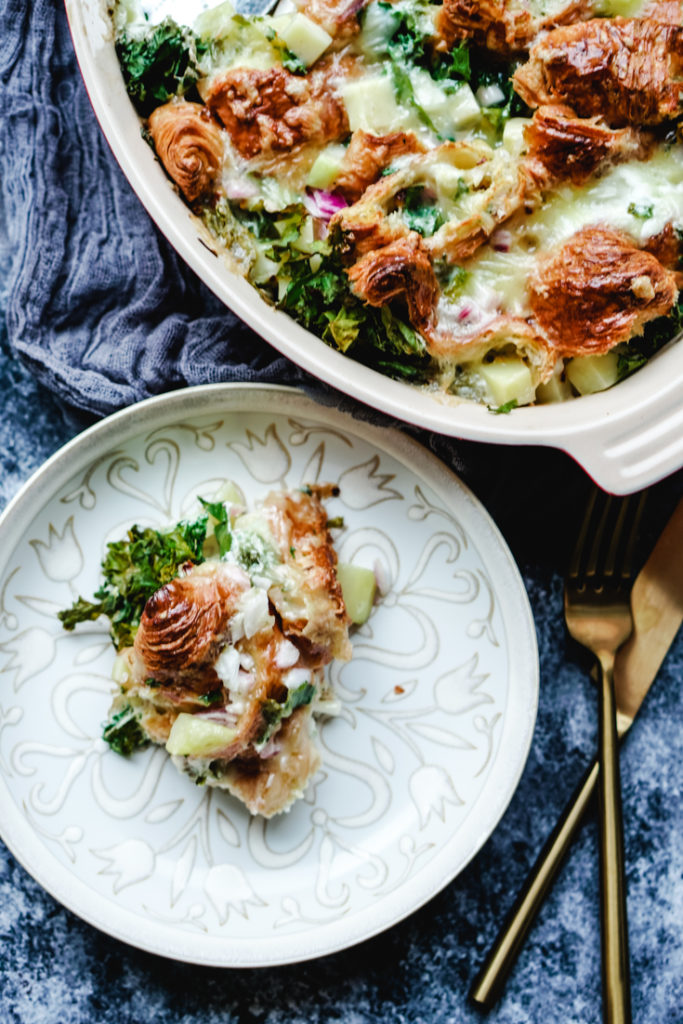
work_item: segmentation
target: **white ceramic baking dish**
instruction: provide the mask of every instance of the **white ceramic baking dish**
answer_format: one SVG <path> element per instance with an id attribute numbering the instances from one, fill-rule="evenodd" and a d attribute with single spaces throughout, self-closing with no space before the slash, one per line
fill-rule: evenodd
<path id="1" fill-rule="evenodd" d="M 66 0 L 67 13 L 78 60 L 94 110 L 117 160 L 147 211 L 186 262 L 230 308 L 271 344 L 309 372 L 359 400 L 393 416 L 441 434 L 485 442 L 556 446 L 576 459 L 603 488 L 614 493 L 630 493 L 651 484 L 683 466 L 683 336 L 668 345 L 632 377 L 605 392 L 554 405 L 521 408 L 506 416 L 493 416 L 485 407 L 456 399 L 447 405 L 407 384 L 389 379 L 332 349 L 281 312 L 269 306 L 246 280 L 230 272 L 202 241 L 195 221 L 140 134 L 139 120 L 126 93 L 113 44 L 113 35 L 105 0 Z"/>

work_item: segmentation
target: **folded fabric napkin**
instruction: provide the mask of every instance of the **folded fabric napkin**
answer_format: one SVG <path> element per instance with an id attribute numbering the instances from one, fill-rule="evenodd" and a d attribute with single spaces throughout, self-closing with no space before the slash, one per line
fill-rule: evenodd
<path id="1" fill-rule="evenodd" d="M 307 375 L 260 339 L 210 292 L 178 257 L 146 213 L 119 168 L 96 121 L 77 64 L 61 0 L 5 0 L 0 10 L 0 204 L 5 209 L 0 224 L 0 265 L 6 264 L 6 319 L 9 344 L 43 383 L 73 406 L 103 415 L 159 392 L 188 385 L 229 380 L 301 384 Z"/>

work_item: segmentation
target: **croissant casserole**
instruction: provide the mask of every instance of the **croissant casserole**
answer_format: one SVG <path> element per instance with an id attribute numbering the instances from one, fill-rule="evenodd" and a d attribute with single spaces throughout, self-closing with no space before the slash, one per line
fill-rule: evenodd
<path id="1" fill-rule="evenodd" d="M 424 390 L 441 403 L 475 401 L 505 413 L 517 406 L 570 399 L 611 386 L 638 368 L 683 328 L 681 287 L 683 246 L 683 20 L 680 0 L 421 0 L 303 0 L 260 19 L 237 16 L 228 2 L 203 12 L 191 25 L 137 23 L 128 0 L 113 11 L 122 70 L 160 163 L 199 220 L 213 250 L 253 283 L 263 295 L 343 354 Z M 158 80 L 160 33 L 184 73 Z"/>

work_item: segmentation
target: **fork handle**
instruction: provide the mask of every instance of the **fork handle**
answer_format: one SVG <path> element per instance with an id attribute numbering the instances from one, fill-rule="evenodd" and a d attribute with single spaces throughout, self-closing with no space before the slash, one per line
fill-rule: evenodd
<path id="1" fill-rule="evenodd" d="M 469 997 L 482 1008 L 489 1009 L 495 1004 L 537 914 L 564 861 L 597 786 L 600 761 L 595 757 L 568 801 L 560 818 L 543 846 L 470 989 Z"/>
<path id="2" fill-rule="evenodd" d="M 603 1017 L 605 1024 L 631 1024 L 629 965 L 621 796 L 613 671 L 614 655 L 603 651 L 599 656 L 601 668 L 599 757 L 598 790 L 600 834 L 601 923 L 602 935 Z"/>

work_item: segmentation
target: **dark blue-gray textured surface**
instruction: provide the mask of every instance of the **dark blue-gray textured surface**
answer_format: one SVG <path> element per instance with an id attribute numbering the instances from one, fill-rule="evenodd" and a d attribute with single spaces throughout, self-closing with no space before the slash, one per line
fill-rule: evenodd
<path id="1" fill-rule="evenodd" d="M 309 965 L 251 971 L 224 971 L 179 965 L 129 948 L 84 924 L 52 900 L 0 845 L 0 1021 L 4 1024 L 172 1024 L 434 1022 L 472 1024 L 483 1019 L 465 995 L 495 929 L 595 747 L 596 695 L 579 652 L 568 644 L 563 631 L 561 573 L 588 483 L 580 470 L 560 452 L 435 441 L 416 432 L 462 473 L 497 521 L 523 571 L 537 627 L 541 664 L 540 712 L 528 764 L 508 811 L 485 847 L 455 882 L 408 920 L 363 945 Z M 298 380 L 301 375 L 226 313 L 174 256 L 146 218 L 99 136 L 75 67 L 61 12 L 54 2 L 0 0 L 0 196 L 0 505 L 79 425 L 64 400 L 101 413 L 158 390 L 202 380 L 243 379 L 254 372 L 263 379 Z M 635 1024 L 679 1024 L 683 1019 L 683 852 L 681 840 L 681 748 L 683 638 L 680 634 L 624 748 L 622 763 Z M 596 827 L 589 821 L 537 922 L 499 1005 L 488 1016 L 495 1024 L 596 1024 L 601 1020 Z M 681 473 L 656 487 L 649 504 L 647 539 L 652 540 L 683 488 Z M 134 231 L 121 253 L 110 242 L 120 217 Z M 98 189 L 79 197 L 74 188 L 90 180 Z M 151 339 L 144 360 L 136 349 L 141 337 Z M 98 219 L 86 216 L 93 203 L 102 211 Z M 128 281 L 131 262 L 137 267 L 135 287 Z M 112 371 L 112 345 L 120 360 Z"/>
<path id="2" fill-rule="evenodd" d="M 460 444 L 471 484 L 495 517 L 523 571 L 537 628 L 542 666 L 539 715 L 528 764 L 509 809 L 485 847 L 461 875 L 425 907 L 388 932 L 360 946 L 312 964 L 254 971 L 225 971 L 180 965 L 134 950 L 99 933 L 54 902 L 0 845 L 0 1021 L 10 1024 L 239 1024 L 368 1024 L 376 1022 L 474 1024 L 483 1016 L 466 1002 L 466 991 L 500 920 L 593 751 L 595 742 L 596 697 L 579 654 L 567 645 L 563 632 L 561 569 L 586 485 L 582 472 L 560 453 Z M 683 859 L 680 806 L 683 636 L 678 637 L 627 741 L 622 756 L 634 1014 L 636 1024 L 678 1024 L 683 1018 Z M 495 1024 L 597 1024 L 601 1020 L 596 827 L 589 821 L 537 922 L 499 1005 L 488 1016 Z M 41 461 L 75 432 L 51 396 L 7 351 L 6 336 L 1 332 L 0 391 L 4 397 L 0 422 L 0 503 L 6 502 Z M 663 523 L 682 484 L 681 474 L 656 487 L 649 510 L 650 539 Z"/>

